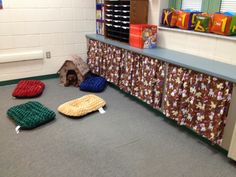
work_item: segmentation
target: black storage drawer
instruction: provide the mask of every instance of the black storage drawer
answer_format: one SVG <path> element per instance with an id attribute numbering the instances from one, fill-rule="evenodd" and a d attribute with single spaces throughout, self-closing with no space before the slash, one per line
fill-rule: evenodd
<path id="1" fill-rule="evenodd" d="M 119 25 L 120 26 L 121 25 L 121 21 L 119 20 L 113 20 L 112 23 L 114 25 Z"/>
<path id="2" fill-rule="evenodd" d="M 125 27 L 129 27 L 130 26 L 130 22 L 128 21 L 120 21 L 120 25 Z"/>
<path id="3" fill-rule="evenodd" d="M 124 16 L 130 16 L 130 11 L 128 10 L 121 10 L 121 15 Z"/>
<path id="4" fill-rule="evenodd" d="M 120 16 L 120 20 L 123 21 L 129 21 L 130 20 L 130 16 Z"/>
<path id="5" fill-rule="evenodd" d="M 114 10 L 113 13 L 115 15 L 121 15 L 121 10 Z"/>
<path id="6" fill-rule="evenodd" d="M 120 20 L 120 17 L 122 16 L 118 15 L 114 15 L 113 18 L 113 20 Z"/>
<path id="7" fill-rule="evenodd" d="M 121 10 L 121 5 L 114 5 L 113 8 L 115 10 Z"/>
<path id="8" fill-rule="evenodd" d="M 127 27 L 121 26 L 120 29 L 120 31 L 124 33 L 129 34 L 129 27 Z"/>
<path id="9" fill-rule="evenodd" d="M 130 5 L 121 5 L 121 10 L 128 10 L 129 12 L 130 8 Z"/>

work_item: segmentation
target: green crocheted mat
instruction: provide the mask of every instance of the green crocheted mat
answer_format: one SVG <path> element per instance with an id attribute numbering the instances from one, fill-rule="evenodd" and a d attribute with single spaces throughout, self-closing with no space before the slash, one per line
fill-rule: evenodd
<path id="1" fill-rule="evenodd" d="M 32 129 L 37 127 L 50 121 L 54 119 L 56 115 L 53 111 L 44 106 L 40 103 L 35 101 L 31 101 L 24 104 L 18 105 L 11 108 L 7 111 L 7 114 L 9 118 L 13 120 L 16 124 L 18 126 L 23 129 Z"/>

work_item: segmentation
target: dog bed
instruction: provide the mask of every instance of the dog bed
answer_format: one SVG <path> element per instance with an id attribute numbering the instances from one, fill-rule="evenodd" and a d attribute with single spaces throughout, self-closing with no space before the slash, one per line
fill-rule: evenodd
<path id="1" fill-rule="evenodd" d="M 74 100 L 72 100 L 63 104 L 58 107 L 58 111 L 63 114 L 70 117 L 80 117 L 104 107 L 106 104 L 106 102 L 101 98 L 95 95 L 91 94 L 90 94 Z"/>
<path id="2" fill-rule="evenodd" d="M 92 76 L 83 81 L 80 85 L 80 90 L 84 91 L 95 92 L 101 92 L 106 88 L 107 84 L 107 82 L 105 78 L 97 76 Z"/>
<path id="3" fill-rule="evenodd" d="M 37 127 L 50 121 L 54 119 L 56 115 L 53 111 L 44 106 L 40 103 L 35 101 L 31 101 L 24 104 L 18 105 L 10 108 L 7 112 L 8 117 L 14 121 L 18 127 L 19 130 L 19 128 L 24 129 L 32 129 Z"/>
<path id="4" fill-rule="evenodd" d="M 42 82 L 38 80 L 21 80 L 17 85 L 12 94 L 13 97 L 20 98 L 31 98 L 39 96 L 42 94 L 45 87 L 45 84 Z"/>

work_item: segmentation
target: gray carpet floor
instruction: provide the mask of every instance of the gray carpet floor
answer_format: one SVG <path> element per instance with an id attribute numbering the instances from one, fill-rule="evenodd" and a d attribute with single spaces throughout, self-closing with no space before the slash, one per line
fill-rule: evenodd
<path id="1" fill-rule="evenodd" d="M 0 87 L 0 177 L 236 177 L 236 165 L 226 157 L 213 149 L 188 133 L 167 123 L 156 113 L 137 103 L 129 97 L 109 86 L 104 93 L 98 94 L 107 101 L 106 114 L 103 115 L 98 112 L 90 114 L 82 119 L 77 120 L 66 118 L 57 113 L 56 120 L 33 130 L 27 131 L 22 131 L 17 135 L 14 130 L 15 126 L 6 116 L 7 109 L 12 106 L 27 102 L 29 100 L 19 100 L 11 98 L 11 93 L 15 85 Z M 37 99 L 29 99 L 39 101 L 48 107 L 56 111 L 56 109 L 61 103 L 87 94 L 86 92 L 81 92 L 76 88 L 70 87 L 68 88 L 58 85 L 58 79 L 45 80 L 46 88 L 42 96 Z"/>

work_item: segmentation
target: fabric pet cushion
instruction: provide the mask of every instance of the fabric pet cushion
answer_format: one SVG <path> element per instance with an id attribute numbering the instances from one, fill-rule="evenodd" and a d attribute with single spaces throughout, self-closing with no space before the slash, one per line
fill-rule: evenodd
<path id="1" fill-rule="evenodd" d="M 24 104 L 18 105 L 11 108 L 7 111 L 7 114 L 9 118 L 13 120 L 16 124 L 18 126 L 23 129 L 32 129 L 37 127 L 50 121 L 54 119 L 56 115 L 53 111 L 44 106 L 40 103 L 35 101 L 31 101 Z"/>
<path id="2" fill-rule="evenodd" d="M 58 107 L 58 111 L 63 114 L 67 116 L 74 117 L 78 117 L 83 116 L 94 111 L 96 111 L 100 108 L 104 107 L 106 104 L 106 102 L 101 98 L 95 95 L 91 94 L 90 94 L 74 100 L 72 100 L 63 104 Z"/>
<path id="3" fill-rule="evenodd" d="M 45 87 L 45 84 L 42 82 L 38 80 L 21 80 L 17 85 L 12 94 L 13 97 L 20 98 L 29 98 L 36 97 L 41 95 Z"/>
<path id="4" fill-rule="evenodd" d="M 107 82 L 105 78 L 97 76 L 93 76 L 91 77 L 90 77 L 83 81 L 80 85 L 80 90 L 84 91 L 97 92 L 101 92 L 106 88 L 107 84 Z"/>

